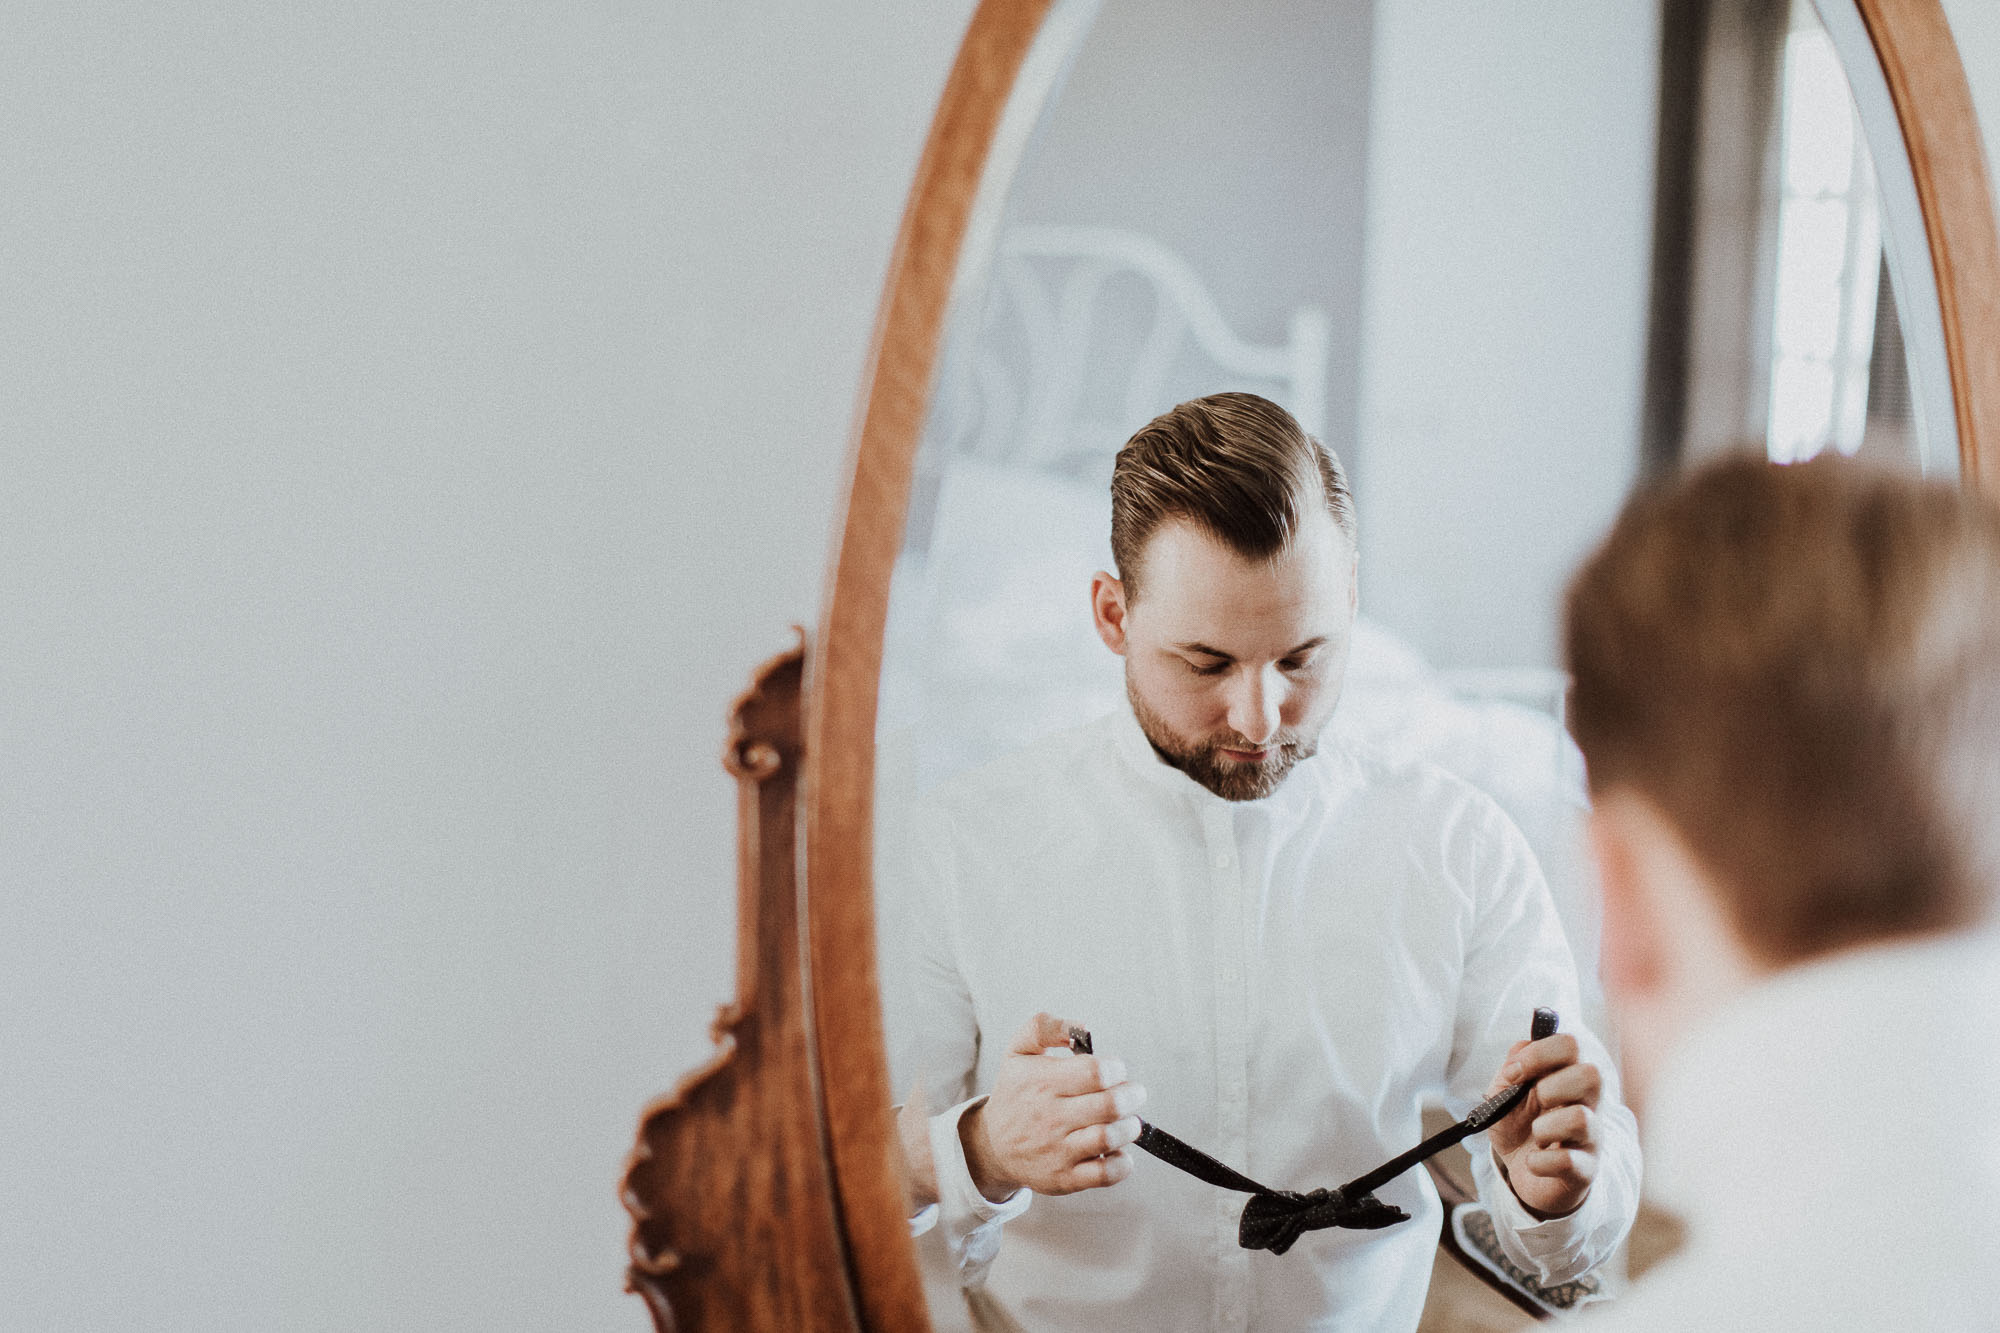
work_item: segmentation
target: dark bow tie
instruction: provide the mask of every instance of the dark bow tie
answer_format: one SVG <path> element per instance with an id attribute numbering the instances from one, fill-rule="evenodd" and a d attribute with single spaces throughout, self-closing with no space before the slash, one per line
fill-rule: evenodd
<path id="1" fill-rule="evenodd" d="M 1406 1211 L 1380 1201 L 1370 1192 L 1320 1188 L 1307 1193 L 1271 1190 L 1153 1125 L 1144 1121 L 1136 1145 L 1171 1165 L 1210 1184 L 1250 1194 L 1239 1223 L 1239 1244 L 1245 1249 L 1265 1249 L 1283 1255 L 1304 1232 L 1323 1228 L 1380 1229 L 1408 1219 Z"/>
<path id="2" fill-rule="evenodd" d="M 1408 1220 L 1406 1211 L 1377 1199 L 1372 1191 L 1429 1157 L 1494 1124 L 1518 1105 L 1533 1085 L 1524 1082 L 1508 1086 L 1474 1107 L 1464 1119 L 1401 1155 L 1335 1189 L 1320 1188 L 1307 1193 L 1272 1190 L 1144 1120 L 1136 1145 L 1171 1165 L 1210 1184 L 1250 1195 L 1239 1221 L 1239 1246 L 1283 1254 L 1307 1231 L 1330 1228 L 1377 1230 Z M 1556 1032 L 1558 1019 L 1553 1009 L 1537 1008 L 1531 1030 L 1531 1040 L 1539 1040 Z M 1091 1054 L 1091 1036 L 1081 1028 L 1071 1028 L 1071 1048 L 1079 1053 Z"/>
<path id="3" fill-rule="evenodd" d="M 1252 1196 L 1246 1203 L 1239 1224 L 1239 1246 L 1248 1249 L 1264 1249 L 1282 1255 L 1307 1231 L 1328 1228 L 1377 1230 L 1407 1220 L 1409 1215 L 1401 1208 L 1383 1203 L 1371 1193 L 1350 1199 L 1342 1190 L 1321 1188 L 1302 1195 L 1292 1191 L 1266 1192 Z"/>

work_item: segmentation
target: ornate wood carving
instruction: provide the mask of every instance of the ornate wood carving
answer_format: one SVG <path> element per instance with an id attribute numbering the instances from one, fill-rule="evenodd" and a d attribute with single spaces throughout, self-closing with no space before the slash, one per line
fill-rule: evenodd
<path id="1" fill-rule="evenodd" d="M 737 999 L 719 1010 L 712 1030 L 718 1053 L 645 1110 L 624 1179 L 622 1198 L 634 1220 L 627 1285 L 645 1298 L 661 1333 L 700 1329 L 856 1329 L 820 1130 L 819 1100 L 808 1043 L 800 939 L 796 807 L 802 759 L 803 644 L 763 665 L 733 709 L 723 764 L 739 783 Z"/>

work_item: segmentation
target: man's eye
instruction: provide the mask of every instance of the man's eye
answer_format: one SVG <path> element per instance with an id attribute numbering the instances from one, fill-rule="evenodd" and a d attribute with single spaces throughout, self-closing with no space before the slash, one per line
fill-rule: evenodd
<path id="1" fill-rule="evenodd" d="M 1188 666 L 1197 675 L 1209 677 L 1218 676 L 1228 669 L 1229 664 L 1226 662 L 1204 665 L 1189 661 Z"/>
<path id="2" fill-rule="evenodd" d="M 1300 656 L 1284 659 L 1279 664 L 1281 669 L 1287 672 L 1295 672 L 1303 670 L 1312 664 L 1315 654 L 1306 654 Z"/>

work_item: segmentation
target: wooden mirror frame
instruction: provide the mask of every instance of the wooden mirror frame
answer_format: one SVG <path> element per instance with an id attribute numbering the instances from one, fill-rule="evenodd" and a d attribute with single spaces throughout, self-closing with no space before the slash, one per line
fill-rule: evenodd
<path id="1" fill-rule="evenodd" d="M 629 1280 L 665 1331 L 679 1327 L 925 1329 L 929 1320 L 906 1215 L 880 1011 L 872 866 L 875 723 L 889 590 L 951 298 L 989 162 L 1022 71 L 1053 8 L 1088 0 L 980 0 L 933 119 L 892 258 L 867 368 L 844 508 L 815 648 L 794 650 L 765 667 L 735 710 L 726 765 L 741 784 L 738 998 L 716 1018 L 717 1057 L 647 1109 L 622 1185 L 634 1222 Z M 1963 482 L 2000 499 L 2000 251 L 1978 120 L 1940 0 L 1831 0 L 1853 5 L 1876 52 L 1911 166 L 1936 283 Z"/>

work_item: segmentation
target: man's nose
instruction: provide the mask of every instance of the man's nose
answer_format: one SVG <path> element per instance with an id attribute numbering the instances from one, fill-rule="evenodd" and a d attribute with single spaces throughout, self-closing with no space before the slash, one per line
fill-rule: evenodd
<path id="1" fill-rule="evenodd" d="M 1247 670 L 1240 672 L 1230 702 L 1228 725 L 1239 735 L 1252 744 L 1262 746 L 1277 736 L 1281 723 L 1281 711 L 1286 685 L 1280 672 L 1272 666 L 1263 670 Z"/>

